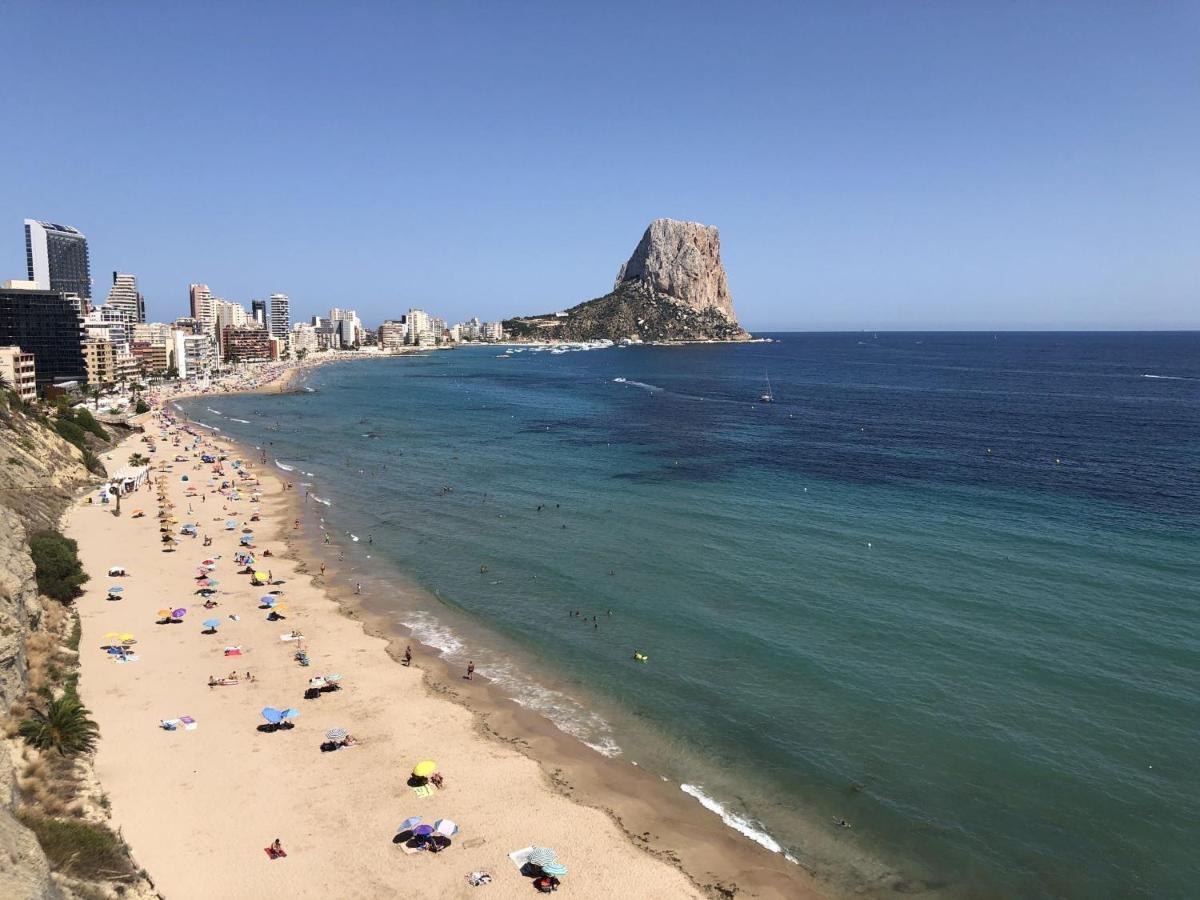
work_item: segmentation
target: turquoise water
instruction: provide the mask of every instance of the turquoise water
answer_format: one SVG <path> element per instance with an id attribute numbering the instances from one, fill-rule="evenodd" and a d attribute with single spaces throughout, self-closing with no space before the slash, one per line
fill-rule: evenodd
<path id="1" fill-rule="evenodd" d="M 601 751 L 637 761 L 711 799 L 742 829 L 846 886 L 952 897 L 1193 897 L 1200 790 L 1200 554 L 1200 335 L 782 335 L 778 344 L 498 355 L 494 347 L 347 364 L 316 370 L 309 394 L 204 398 L 183 405 L 193 418 L 266 450 L 327 505 L 310 502 L 354 571 L 385 604 L 388 573 L 402 571 L 431 593 L 395 614 L 454 660 L 475 658 L 482 671 Z M 778 402 L 758 404 L 768 371 Z"/>

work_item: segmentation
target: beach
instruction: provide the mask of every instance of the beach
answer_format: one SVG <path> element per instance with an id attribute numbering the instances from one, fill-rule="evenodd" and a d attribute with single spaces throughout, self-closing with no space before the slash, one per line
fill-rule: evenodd
<path id="1" fill-rule="evenodd" d="M 533 846 L 553 848 L 567 870 L 560 891 L 579 897 L 699 897 L 736 889 L 738 896 L 817 896 L 800 869 L 739 837 L 683 795 L 668 800 L 650 773 L 628 772 L 609 790 L 607 768 L 618 766 L 489 691 L 485 683 L 444 672 L 428 648 L 414 646 L 416 665 L 402 666 L 394 657 L 404 650 L 373 634 L 363 618 L 350 618 L 325 586 L 315 560 L 293 559 L 288 547 L 300 501 L 260 461 L 213 436 L 184 433 L 155 413 L 143 425 L 157 443 L 152 474 L 167 496 L 171 545 L 160 541 L 156 480 L 124 498 L 119 518 L 106 506 L 77 503 L 66 526 L 92 579 L 78 603 L 82 626 L 80 694 L 102 730 L 95 770 L 112 806 L 113 819 L 164 897 L 380 896 L 400 888 L 419 896 L 470 896 L 469 873 L 489 873 L 483 896 L 516 897 L 535 893 L 508 854 Z M 416 815 L 427 825 L 448 818 L 462 828 L 439 854 L 392 843 L 399 823 Z M 255 587 L 232 559 L 245 537 L 273 585 Z M 442 789 L 408 783 L 415 763 L 433 759 L 444 781 Z M 205 559 L 212 561 L 216 607 L 205 609 L 195 580 Z M 263 708 L 298 709 L 292 728 L 266 731 Z M 108 455 L 110 469 L 148 447 L 137 434 Z M 134 660 L 117 662 L 107 650 L 121 633 L 132 633 Z M 322 753 L 327 731 L 340 728 L 357 738 L 356 745 Z M 305 698 L 310 678 L 335 674 L 340 689 Z M 280 590 L 284 618 L 272 622 L 258 600 Z M 282 367 L 253 387 L 279 386 L 296 370 Z M 228 455 L 218 473 L 198 458 L 201 452 Z M 287 858 L 271 859 L 264 850 L 279 838 Z M 158 624 L 163 609 L 185 609 L 176 622 Z M 195 522 L 198 537 L 180 536 L 180 523 Z M 126 567 L 126 577 L 107 578 L 113 564 Z M 202 633 L 207 619 L 219 620 L 215 633 Z M 237 673 L 237 684 L 209 685 Z M 301 646 L 310 665 L 296 661 Z M 124 589 L 109 600 L 109 585 Z M 182 720 L 170 731 L 161 721 Z"/>

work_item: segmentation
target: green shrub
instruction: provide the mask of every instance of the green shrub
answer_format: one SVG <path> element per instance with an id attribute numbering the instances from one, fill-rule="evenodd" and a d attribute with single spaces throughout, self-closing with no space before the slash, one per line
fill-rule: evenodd
<path id="1" fill-rule="evenodd" d="M 74 422 L 86 431 L 90 432 L 105 441 L 109 441 L 109 434 L 86 408 L 80 408 L 75 411 Z"/>
<path id="2" fill-rule="evenodd" d="M 44 531 L 33 534 L 30 539 L 31 556 L 35 565 L 35 576 L 39 591 L 62 602 L 69 602 L 79 595 L 81 586 L 90 578 L 83 570 L 78 557 L 76 542 L 54 531 Z"/>
<path id="3" fill-rule="evenodd" d="M 135 869 L 127 849 L 119 837 L 103 826 L 76 820 L 55 819 L 23 813 L 18 816 L 24 825 L 34 832 L 54 870 L 78 878 L 88 880 L 104 880 L 125 877 L 133 874 Z"/>
<path id="4" fill-rule="evenodd" d="M 136 403 L 135 408 L 135 414 L 142 414 L 148 412 L 150 408 L 149 404 L 143 399 L 139 398 Z"/>
<path id="5" fill-rule="evenodd" d="M 19 466 L 23 466 L 24 462 L 19 457 L 10 456 L 6 459 L 9 465 Z"/>
<path id="6" fill-rule="evenodd" d="M 82 449 L 85 447 L 86 437 L 86 432 L 77 424 L 69 419 L 61 416 L 54 424 L 54 428 L 58 434 L 70 443 Z"/>

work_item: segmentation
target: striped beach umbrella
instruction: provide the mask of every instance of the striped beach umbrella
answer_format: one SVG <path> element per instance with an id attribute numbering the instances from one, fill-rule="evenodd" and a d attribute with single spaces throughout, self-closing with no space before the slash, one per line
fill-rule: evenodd
<path id="1" fill-rule="evenodd" d="M 339 728 L 334 728 L 326 731 L 326 737 L 332 741 L 339 741 L 345 739 L 348 733 L 345 729 Z M 404 826 L 402 826 L 400 830 L 404 830 Z M 417 822 L 421 821 L 418 817 Z"/>
<path id="2" fill-rule="evenodd" d="M 554 863 L 549 863 L 541 867 L 546 874 L 558 877 L 567 876 L 567 868 L 560 863 L 556 862 Z"/>
<path id="3" fill-rule="evenodd" d="M 528 857 L 528 862 L 540 867 L 553 864 L 557 862 L 557 857 L 556 853 L 553 849 L 544 847 L 535 847 L 530 853 Z"/>

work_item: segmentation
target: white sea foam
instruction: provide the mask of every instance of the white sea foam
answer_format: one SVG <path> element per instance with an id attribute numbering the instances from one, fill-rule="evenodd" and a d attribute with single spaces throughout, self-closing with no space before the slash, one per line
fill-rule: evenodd
<path id="1" fill-rule="evenodd" d="M 216 432 L 220 432 L 222 430 L 220 428 L 201 422 L 195 419 L 191 424 L 199 426 Z"/>
<path id="2" fill-rule="evenodd" d="M 1147 374 L 1143 373 L 1141 377 L 1145 378 L 1163 380 L 1186 380 L 1180 376 L 1171 376 L 1152 374 Z"/>
<path id="3" fill-rule="evenodd" d="M 680 784 L 681 790 L 697 799 L 702 806 L 721 817 L 725 824 L 769 850 L 776 853 L 784 853 L 783 848 L 777 841 L 750 821 L 727 810 L 721 803 L 704 793 L 700 787 L 688 784 Z M 795 863 L 794 858 L 785 853 L 785 857 Z"/>
<path id="4" fill-rule="evenodd" d="M 352 541 L 357 542 L 359 541 L 359 537 L 351 533 L 349 535 L 352 540 Z"/>
<path id="5" fill-rule="evenodd" d="M 295 470 L 295 466 L 290 466 L 283 463 L 277 459 L 273 462 L 283 471 L 290 472 Z"/>
<path id="6" fill-rule="evenodd" d="M 480 664 L 476 671 L 494 683 L 519 705 L 543 715 L 562 731 L 574 737 L 603 756 L 614 757 L 621 754 L 621 749 L 613 738 L 611 726 L 600 716 L 588 710 L 564 694 L 536 683 L 523 676 L 514 664 L 502 662 Z M 414 611 L 403 616 L 400 621 L 421 642 L 438 650 L 443 657 L 456 658 L 464 656 L 465 646 L 452 630 L 427 611 Z"/>
<path id="7" fill-rule="evenodd" d="M 251 423 L 247 420 L 242 419 L 233 417 L 229 417 L 231 421 L 232 421 L 244 424 L 249 424 Z"/>
<path id="8" fill-rule="evenodd" d="M 312 499 L 328 507 L 332 505 L 330 500 L 321 498 L 314 494 L 311 494 Z"/>
<path id="9" fill-rule="evenodd" d="M 222 416 L 223 415 L 220 411 L 206 406 L 206 410 L 218 416 Z"/>

